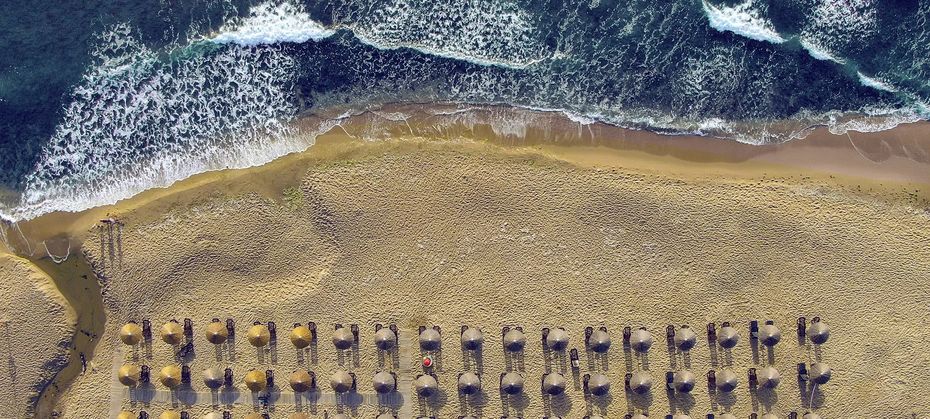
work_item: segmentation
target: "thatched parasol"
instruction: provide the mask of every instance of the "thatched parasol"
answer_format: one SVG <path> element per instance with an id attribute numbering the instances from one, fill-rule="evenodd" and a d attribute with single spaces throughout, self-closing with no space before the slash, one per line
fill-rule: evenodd
<path id="1" fill-rule="evenodd" d="M 131 322 L 122 326 L 119 333 L 120 340 L 125 344 L 130 346 L 138 344 L 143 338 L 142 333 L 142 329 L 137 323 Z"/>

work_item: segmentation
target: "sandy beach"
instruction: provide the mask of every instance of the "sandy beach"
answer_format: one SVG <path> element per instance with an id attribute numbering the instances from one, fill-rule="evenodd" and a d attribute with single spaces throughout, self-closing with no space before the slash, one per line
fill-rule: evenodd
<path id="1" fill-rule="evenodd" d="M 837 136 L 819 130 L 803 141 L 759 147 L 706 138 L 670 137 L 597 125 L 583 126 L 550 114 L 491 109 L 466 115 L 440 115 L 400 109 L 415 117 L 394 123 L 374 114 L 359 116 L 319 138 L 315 147 L 257 168 L 211 172 L 115 204 L 75 214 L 51 214 L 20 225 L 25 241 L 7 233 L 10 253 L 45 241 L 50 254 L 85 260 L 103 285 L 95 339 L 91 364 L 39 408 L 39 417 L 114 417 L 121 410 L 157 415 L 171 406 L 195 416 L 229 409 L 237 418 L 259 409 L 259 401 L 214 406 L 179 397 L 140 402 L 116 381 L 115 370 L 126 361 L 149 365 L 155 371 L 176 361 L 172 348 L 155 338 L 150 349 L 127 349 L 116 336 L 125 321 L 148 319 L 156 329 L 172 318 L 193 320 L 196 354 L 187 362 L 194 374 L 193 390 L 205 391 L 199 371 L 216 366 L 231 368 L 243 393 L 241 378 L 251 368 L 274 370 L 281 389 L 269 412 L 274 419 L 301 410 L 316 418 L 339 411 L 363 418 L 388 410 L 401 417 L 516 416 L 611 417 L 644 410 L 652 417 L 684 412 L 694 417 L 730 411 L 740 417 L 768 411 L 783 417 L 812 408 L 825 418 L 930 418 L 930 389 L 922 375 L 929 367 L 926 300 L 930 297 L 930 157 L 926 123 L 881 133 Z M 416 328 L 434 325 L 442 327 L 442 350 L 435 370 L 442 392 L 431 400 L 380 404 L 370 395 L 372 374 L 381 368 L 399 371 L 406 386 L 419 369 Z M 54 323 L 58 342 L 90 303 L 78 303 L 69 317 L 68 298 L 36 294 L 18 298 L 29 262 L 4 257 L 3 296 L 30 302 L 37 311 L 58 302 L 57 318 L 7 313 L 36 331 Z M 295 403 L 284 380 L 297 367 L 315 371 L 326 394 L 329 375 L 341 368 L 357 373 L 360 398 L 341 403 Z M 279 345 L 259 354 L 242 338 L 220 350 L 205 342 L 203 328 L 213 318 L 234 318 L 241 334 L 254 321 L 277 323 Z M 546 351 L 540 343 L 540 330 L 564 326 L 583 358 L 577 375 L 567 363 L 567 355 Z M 769 357 L 755 355 L 747 333 L 751 320 L 773 320 L 785 336 Z M 712 351 L 704 335 L 706 324 L 732 322 L 744 339 L 727 357 Z M 797 317 L 821 317 L 834 330 L 830 341 L 819 349 L 795 337 Z M 398 325 L 403 347 L 397 360 L 384 361 L 372 343 L 375 323 Z M 795 379 L 798 363 L 828 362 L 834 377 L 810 396 Z M 717 398 L 707 393 L 706 372 L 730 366 L 742 379 L 733 397 Z M 751 394 L 745 381 L 748 368 L 776 366 L 784 378 L 775 393 Z M 319 324 L 320 340 L 312 352 L 298 353 L 285 338 L 291 323 Z M 623 327 L 647 327 L 657 342 L 645 358 L 625 351 L 621 341 Z M 689 354 L 666 350 L 665 326 L 691 325 L 700 338 Z M 457 341 L 460 325 L 479 326 L 486 335 L 480 365 L 463 353 Z M 329 340 L 335 324 L 359 324 L 361 341 L 353 354 L 338 353 Z M 604 358 L 584 352 L 583 332 L 587 326 L 608 328 L 615 344 Z M 508 369 L 519 369 L 527 378 L 525 396 L 505 401 L 497 390 L 497 376 Z M 503 326 L 522 326 L 529 342 L 518 362 L 504 356 L 500 331 Z M 689 368 L 699 379 L 691 395 L 669 394 L 663 389 L 665 372 Z M 485 388 L 482 396 L 463 401 L 454 390 L 457 373 L 478 368 Z M 656 381 L 650 397 L 629 396 L 622 388 L 625 373 L 648 369 Z M 584 397 L 579 377 L 599 372 L 608 376 L 613 384 L 608 398 Z M 539 381 L 545 371 L 563 372 L 570 382 L 565 395 L 549 399 L 540 394 Z M 64 354 L 29 351 L 10 355 L 41 365 Z M 37 252 L 38 270 L 57 277 L 70 274 L 54 265 Z M 50 378 L 17 374 L 18 383 L 37 383 Z M 114 230 L 98 223 L 109 215 L 123 223 Z M 507 120 L 520 129 L 509 131 L 494 121 Z"/>
<path id="2" fill-rule="evenodd" d="M 0 415 L 11 418 L 28 416 L 33 413 L 33 408 L 46 385 L 53 380 L 56 374 L 68 364 L 68 351 L 77 323 L 75 313 L 50 277 L 27 260 L 0 252 L 0 293 L 6 302 L 0 311 L 0 323 L 2 338 L 0 353 L 4 360 L 3 385 L 0 394 L 3 401 L 0 405 Z"/>

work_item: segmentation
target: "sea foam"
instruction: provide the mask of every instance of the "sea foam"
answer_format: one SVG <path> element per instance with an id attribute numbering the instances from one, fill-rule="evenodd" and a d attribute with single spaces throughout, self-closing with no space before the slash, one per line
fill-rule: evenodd
<path id="1" fill-rule="evenodd" d="M 891 85 L 879 79 L 867 76 L 861 72 L 857 72 L 857 75 L 861 84 L 864 86 L 887 92 L 894 93 L 899 91 Z"/>
<path id="2" fill-rule="evenodd" d="M 704 0 L 702 0 L 703 7 L 711 27 L 722 32 L 731 32 L 750 39 L 778 44 L 786 41 L 774 28 L 770 22 L 759 16 L 757 11 L 753 7 L 753 1 L 749 0 L 733 7 L 718 7 Z"/>
<path id="3" fill-rule="evenodd" d="M 310 40 L 317 41 L 332 36 L 335 31 L 312 19 L 302 7 L 291 3 L 265 3 L 254 6 L 250 9 L 249 16 L 239 21 L 228 22 L 221 27 L 218 34 L 209 39 L 216 43 L 223 44 L 232 43 L 244 46 L 253 46 L 283 42 L 302 43 Z"/>
<path id="4" fill-rule="evenodd" d="M 349 30 L 361 42 L 382 50 L 409 48 L 426 54 L 488 66 L 497 66 L 517 69 L 524 68 L 547 59 L 551 56 L 542 42 L 534 37 L 536 33 L 532 18 L 511 1 L 485 2 L 458 0 L 448 2 L 412 3 L 407 0 L 395 0 L 353 18 L 358 20 L 334 24 L 331 28 L 311 18 L 302 5 L 291 1 L 262 3 L 250 8 L 248 17 L 227 22 L 218 32 L 208 39 L 214 43 L 253 46 L 285 42 L 298 43 L 321 40 L 330 37 L 339 29 Z"/>
<path id="5" fill-rule="evenodd" d="M 27 219 L 55 211 L 77 211 L 118 201 L 150 188 L 166 186 L 197 173 L 224 168 L 239 168 L 263 164 L 284 154 L 306 148 L 309 144 L 291 135 L 285 122 L 296 113 L 293 88 L 294 61 L 275 47 L 230 47 L 204 55 L 192 54 L 179 61 L 164 62 L 157 60 L 154 53 L 136 40 L 127 25 L 119 25 L 101 36 L 95 52 L 95 63 L 72 92 L 70 104 L 64 109 L 62 119 L 31 173 L 27 177 L 19 206 L 6 211 L 5 218 L 13 220 Z"/>

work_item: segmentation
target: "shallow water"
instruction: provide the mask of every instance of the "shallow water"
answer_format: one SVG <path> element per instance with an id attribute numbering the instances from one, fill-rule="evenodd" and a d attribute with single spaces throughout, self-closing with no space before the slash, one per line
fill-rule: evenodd
<path id="1" fill-rule="evenodd" d="M 0 58 L 1 183 L 19 193 L 0 206 L 0 216 L 21 220 L 57 210 L 78 210 L 110 202 L 208 170 L 257 165 L 312 145 L 314 135 L 338 123 L 338 118 L 312 132 L 297 132 L 289 122 L 302 113 L 348 115 L 394 102 L 430 102 L 507 105 L 562 111 L 581 124 L 596 121 L 669 133 L 701 133 L 759 145 L 802 137 L 813 125 L 829 125 L 834 132 L 879 130 L 926 118 L 930 101 L 930 2 L 853 0 L 731 1 L 600 1 L 552 2 L 523 0 L 377 1 L 339 0 L 305 2 L 181 1 L 126 5 L 65 1 L 50 9 L 18 4 L 0 19 L 0 45 L 11 51 Z"/>

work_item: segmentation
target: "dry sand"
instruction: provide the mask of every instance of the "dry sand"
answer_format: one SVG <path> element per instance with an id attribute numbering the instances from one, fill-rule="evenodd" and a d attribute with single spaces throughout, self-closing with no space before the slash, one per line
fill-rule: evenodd
<path id="1" fill-rule="evenodd" d="M 0 309 L 0 355 L 4 365 L 0 378 L 0 417 L 7 418 L 24 417 L 31 413 L 30 406 L 34 405 L 39 394 L 68 362 L 68 348 L 75 330 L 76 318 L 73 310 L 48 276 L 29 261 L 0 252 L 0 293 L 3 297 L 3 303 Z"/>
<path id="2" fill-rule="evenodd" d="M 171 348 L 157 340 L 149 350 L 126 351 L 115 334 L 125 320 L 149 318 L 156 329 L 168 319 L 190 317 L 195 323 L 197 352 L 191 362 L 196 390 L 203 390 L 198 371 L 216 365 L 233 367 L 238 381 L 253 366 L 277 371 L 279 383 L 299 364 L 316 371 L 322 383 L 339 366 L 358 372 L 360 391 L 370 393 L 371 374 L 382 367 L 371 343 L 373 323 L 398 323 L 403 340 L 411 342 L 419 325 L 439 324 L 445 335 L 439 375 L 443 394 L 429 403 L 402 405 L 400 417 L 423 413 L 452 418 L 461 414 L 581 417 L 590 412 L 612 417 L 646 408 L 653 417 L 686 410 L 694 417 L 730 409 L 742 418 L 752 411 L 803 412 L 810 400 L 801 395 L 793 372 L 797 363 L 821 359 L 835 368 L 834 379 L 815 395 L 814 405 L 824 418 L 930 418 L 930 387 L 922 380 L 930 365 L 922 343 L 929 341 L 927 305 L 930 283 L 930 124 L 913 124 L 883 133 L 835 136 L 818 129 L 805 140 L 770 146 L 751 146 L 700 137 L 669 137 L 600 125 L 579 125 L 551 114 L 490 107 L 466 112 L 410 106 L 378 110 L 348 119 L 310 149 L 257 168 L 204 173 L 164 189 L 154 189 L 117 204 L 73 214 L 51 214 L 20 225 L 26 239 L 5 229 L 5 246 L 20 254 L 32 250 L 34 262 L 3 256 L 0 294 L 14 302 L 6 319 L 26 330 L 51 329 L 59 347 L 34 340 L 5 346 L 17 368 L 13 385 L 1 385 L 20 398 L 58 373 L 38 403 L 38 417 L 108 417 L 125 408 L 159 414 L 167 405 L 129 403 L 113 374 L 126 359 L 158 367 L 173 362 Z M 580 348 L 585 325 L 609 327 L 616 343 L 604 364 L 583 357 L 581 373 L 604 369 L 613 382 L 612 398 L 586 402 L 574 376 L 567 396 L 545 403 L 537 381 L 545 369 L 564 370 L 564 357 L 545 358 L 538 340 L 541 327 L 567 327 L 574 347 Z M 701 335 L 706 322 L 734 321 L 744 338 L 732 355 L 732 366 L 743 378 L 736 397 L 712 404 L 702 380 L 713 359 L 704 339 L 688 357 L 665 351 L 665 325 L 691 323 Z M 745 334 L 751 319 L 774 319 L 786 335 L 772 359 L 786 379 L 776 393 L 753 399 L 745 386 L 746 369 L 757 365 Z M 201 334 L 212 317 L 236 319 L 241 334 L 253 320 L 277 322 L 281 345 L 259 358 L 242 338 L 219 356 Z M 503 325 L 523 325 L 530 339 L 524 358 L 528 396 L 508 405 L 497 394 L 496 376 L 506 367 L 498 333 Z M 455 396 L 454 377 L 468 367 L 457 344 L 459 325 L 466 323 L 484 328 L 487 341 L 483 357 L 485 397 L 466 406 Z M 646 365 L 660 383 L 665 370 L 690 366 L 700 383 L 691 397 L 669 399 L 658 384 L 650 399 L 626 398 L 621 388 L 624 373 Z M 819 352 L 794 340 L 793 323 L 798 316 L 822 316 L 835 330 L 830 342 Z M 624 353 L 619 337 L 624 326 L 648 326 L 658 342 L 645 363 Z M 328 342 L 333 323 L 359 323 L 363 340 L 357 357 L 340 356 Z M 285 340 L 290 323 L 308 321 L 320 324 L 320 346 L 301 358 Z M 402 376 L 412 378 L 418 352 L 410 343 L 400 354 Z M 25 416 L 30 402 L 5 396 L 3 417 Z M 296 407 L 286 397 L 274 404 L 272 417 L 284 417 Z M 359 417 L 372 417 L 378 408 L 366 402 L 349 410 Z M 302 406 L 321 418 L 334 407 L 325 404 Z M 313 132 L 321 123 L 311 117 L 299 121 L 303 132 Z M 114 215 L 126 225 L 100 228 L 98 220 Z M 214 407 L 177 404 L 197 417 Z M 68 301 L 78 312 L 53 318 L 32 312 L 67 312 Z M 54 264 L 49 255 L 73 254 L 64 264 Z M 254 406 L 231 406 L 237 418 Z M 83 375 L 79 354 L 91 361 Z M 102 295 L 88 261 L 104 284 Z M 39 366 L 25 376 L 22 365 Z M 69 337 L 76 321 L 81 332 Z"/>
<path id="3" fill-rule="evenodd" d="M 168 346 L 156 340 L 150 358 L 122 350 L 115 334 L 125 320 L 147 318 L 157 327 L 170 318 L 192 318 L 199 350 L 192 363 L 195 389 L 203 390 L 198 371 L 213 365 L 230 365 L 239 379 L 251 367 L 276 370 L 280 381 L 301 362 L 284 337 L 291 322 L 316 321 L 322 333 L 316 355 L 302 361 L 323 380 L 341 365 L 357 372 L 361 391 L 370 391 L 371 374 L 381 366 L 371 343 L 374 322 L 396 323 L 408 338 L 419 325 L 441 325 L 445 333 L 440 376 L 442 398 L 408 407 L 411 412 L 456 418 L 464 409 L 454 390 L 455 375 L 465 368 L 456 333 L 462 323 L 483 327 L 487 337 L 483 360 L 485 398 L 465 408 L 484 417 L 555 414 L 575 418 L 592 411 L 613 418 L 646 406 L 653 417 L 684 410 L 697 418 L 713 409 L 701 377 L 712 365 L 705 340 L 688 356 L 670 355 L 663 346 L 665 325 L 691 324 L 701 333 L 707 322 L 733 321 L 744 335 L 731 358 L 743 380 L 735 398 L 716 410 L 730 409 L 742 418 L 756 409 L 781 415 L 806 409 L 793 374 L 796 364 L 821 358 L 835 369 L 834 377 L 813 400 L 823 418 L 930 418 L 930 388 L 924 378 L 930 366 L 927 304 L 930 286 L 930 213 L 890 187 L 870 193 L 855 190 L 856 180 L 788 175 L 789 169 L 751 176 L 665 175 L 602 164 L 604 149 L 557 158 L 559 147 L 510 148 L 467 142 L 410 141 L 367 144 L 341 142 L 257 170 L 227 173 L 179 185 L 175 192 L 125 206 L 119 244 L 95 233 L 87 235 L 83 251 L 106 281 L 106 335 L 97 349 L 97 368 L 76 380 L 57 402 L 65 417 L 104 417 L 121 408 L 138 410 L 144 406 L 123 400 L 112 369 L 136 355 L 156 369 L 173 361 Z M 580 347 L 584 326 L 608 326 L 616 342 L 604 364 L 583 360 L 581 372 L 605 369 L 614 384 L 610 401 L 586 402 L 573 376 L 567 396 L 545 404 L 537 383 L 545 368 L 561 369 L 564 359 L 545 360 L 538 340 L 541 327 L 562 326 L 570 331 L 573 347 Z M 658 384 L 651 399 L 627 399 L 622 392 L 622 375 L 644 362 L 626 357 L 619 338 L 624 326 L 647 326 L 657 339 L 646 365 L 659 382 L 672 365 L 688 365 L 700 379 L 692 396 L 670 401 Z M 783 328 L 785 339 L 774 351 L 774 363 L 785 377 L 776 394 L 752 400 L 744 378 L 754 359 L 745 332 L 750 319 L 772 319 Z M 259 358 L 243 339 L 237 339 L 235 360 L 217 356 L 202 337 L 202 327 L 213 317 L 236 319 L 241 331 L 254 320 L 277 322 L 281 343 L 275 352 Z M 494 377 L 506 368 L 499 333 L 503 325 L 522 325 L 530 337 L 523 361 L 528 383 L 525 398 L 508 405 L 501 403 Z M 819 352 L 797 342 L 792 329 L 797 317 L 817 315 L 833 326 L 833 337 Z M 359 323 L 363 333 L 357 367 L 351 357 L 340 357 L 328 341 L 332 323 Z M 296 408 L 292 403 L 276 403 L 272 417 L 284 417 Z M 377 408 L 363 404 L 351 411 L 359 417 L 373 417 Z M 231 408 L 238 416 L 254 407 L 239 404 Z M 166 405 L 156 403 L 146 408 L 157 415 Z M 290 179 L 301 179 L 297 189 L 284 189 Z M 195 406 L 187 410 L 200 415 L 211 407 Z M 317 406 L 318 417 L 331 406 Z"/>

